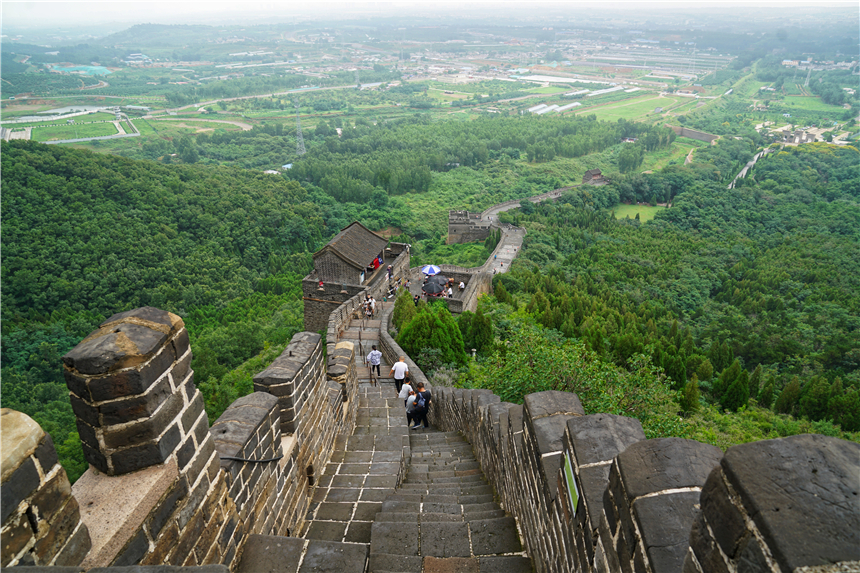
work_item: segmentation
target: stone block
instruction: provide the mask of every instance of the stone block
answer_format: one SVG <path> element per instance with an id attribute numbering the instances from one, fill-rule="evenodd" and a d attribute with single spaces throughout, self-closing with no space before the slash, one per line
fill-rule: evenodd
<path id="1" fill-rule="evenodd" d="M 129 422 L 152 415 L 158 408 L 172 393 L 169 378 L 164 376 L 143 395 L 104 403 L 99 406 L 98 411 L 101 415 L 101 424 L 106 426 Z"/>
<path id="2" fill-rule="evenodd" d="M 140 444 L 157 438 L 166 428 L 172 424 L 182 410 L 184 403 L 182 396 L 178 394 L 173 394 L 166 400 L 152 417 L 125 426 L 105 428 L 103 434 L 104 445 L 108 448 L 120 448 Z"/>
<path id="3" fill-rule="evenodd" d="M 71 497 L 71 486 L 64 470 L 62 469 L 51 478 L 37 490 L 30 501 L 30 505 L 36 507 L 38 519 L 41 522 L 50 522 L 54 516 L 56 512 L 62 508 L 67 498 Z M 43 526 L 43 523 L 40 523 L 40 530 Z M 44 527 L 48 524 L 44 523 Z"/>
<path id="4" fill-rule="evenodd" d="M 186 434 L 190 433 L 195 423 L 204 409 L 204 401 L 201 393 L 197 393 L 187 408 L 182 414 L 181 418 L 182 428 Z"/>
<path id="5" fill-rule="evenodd" d="M 244 547 L 241 560 L 237 568 L 237 573 L 260 573 L 272 571 L 277 571 L 287 573 L 292 573 L 297 571 L 306 540 L 300 538 L 259 535 L 249 535 Z"/>
<path id="6" fill-rule="evenodd" d="M 860 444 L 821 435 L 807 434 L 743 444 L 728 449 L 721 463 L 729 482 L 741 497 L 744 507 L 760 530 L 774 558 L 785 571 L 804 566 L 860 560 L 860 498 L 858 494 L 857 477 L 860 473 Z"/>
<path id="7" fill-rule="evenodd" d="M 120 475 L 163 463 L 172 453 L 179 443 L 181 437 L 178 425 L 174 425 L 164 433 L 158 441 L 122 450 L 111 455 L 111 460 L 113 464 L 113 470 L 112 475 Z"/>
<path id="8" fill-rule="evenodd" d="M 691 440 L 676 438 L 661 438 L 642 441 L 633 444 L 617 456 L 613 466 L 619 470 L 627 499 L 631 501 L 643 495 L 670 489 L 689 487 L 702 487 L 710 473 L 719 463 L 722 453 L 719 448 Z"/>
<path id="9" fill-rule="evenodd" d="M 27 516 L 24 512 L 9 520 L 9 522 L 4 521 L 4 528 L 0 545 L 0 565 L 6 567 L 26 546 L 34 536 L 34 533 Z"/>
<path id="10" fill-rule="evenodd" d="M 127 545 L 111 564 L 112 567 L 120 567 L 132 565 L 139 563 L 149 549 L 149 543 L 144 531 L 140 530 L 130 541 Z"/>
<path id="11" fill-rule="evenodd" d="M 702 511 L 724 553 L 731 559 L 735 557 L 737 546 L 747 531 L 744 517 L 730 499 L 728 491 L 723 481 L 723 470 L 718 466 L 710 474 L 701 492 L 700 499 Z"/>
<path id="12" fill-rule="evenodd" d="M 367 547 L 362 544 L 339 543 L 309 539 L 302 564 L 299 573 L 307 573 L 323 571 L 337 571 L 341 573 L 364 573 L 367 565 Z"/>
<path id="13" fill-rule="evenodd" d="M 95 377 L 88 380 L 89 391 L 94 401 L 106 401 L 144 393 L 150 386 L 164 375 L 173 363 L 175 358 L 172 348 L 168 346 L 143 365 L 138 367 L 116 371 L 111 371 L 107 375 Z"/>
<path id="14" fill-rule="evenodd" d="M 153 539 L 156 539 L 170 516 L 177 508 L 180 501 L 185 497 L 188 492 L 188 483 L 185 477 L 180 477 L 171 489 L 158 503 L 145 522 L 148 530 Z"/>
<path id="15" fill-rule="evenodd" d="M 71 536 L 80 521 L 80 515 L 78 503 L 73 497 L 69 497 L 64 505 L 54 513 L 53 518 L 45 530 L 44 535 L 37 540 L 32 550 L 39 564 L 48 564 L 57 555 Z"/>
<path id="16" fill-rule="evenodd" d="M 584 410 L 577 395 L 573 393 L 550 390 L 527 395 L 524 399 L 524 408 L 529 418 L 536 420 L 547 416 L 551 416 L 559 414 L 567 414 L 573 416 L 581 416 L 585 414 Z"/>
<path id="17" fill-rule="evenodd" d="M 689 544 L 691 527 L 695 516 L 695 507 L 699 499 L 699 492 L 684 492 L 636 499 L 633 509 L 650 567 L 655 573 L 681 570 Z"/>
<path id="18" fill-rule="evenodd" d="M 58 463 L 58 456 L 50 435 L 46 433 L 35 450 L 35 455 L 42 469 L 43 474 L 49 473 L 54 466 L 54 465 Z"/>
<path id="19" fill-rule="evenodd" d="M 646 439 L 640 422 L 634 418 L 605 414 L 593 414 L 587 416 L 575 417 L 567 420 L 568 433 L 577 465 L 583 465 L 596 463 L 612 459 L 632 444 Z"/>
<path id="20" fill-rule="evenodd" d="M 0 504 L 2 504 L 2 523 L 18 508 L 20 503 L 35 491 L 40 486 L 40 477 L 33 458 L 27 456 L 19 466 L 8 473 L 8 477 L 4 480 L 0 489 Z M 8 470 L 5 466 L 2 473 L 6 474 Z"/>
<path id="21" fill-rule="evenodd" d="M 64 566 L 72 566 L 81 564 L 93 545 L 92 544 L 88 529 L 82 522 L 72 536 L 58 554 L 55 561 L 55 566 L 59 567 Z"/>

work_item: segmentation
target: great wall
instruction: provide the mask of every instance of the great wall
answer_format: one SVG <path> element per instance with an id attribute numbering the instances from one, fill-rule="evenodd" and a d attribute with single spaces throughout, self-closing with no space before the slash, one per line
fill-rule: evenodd
<path id="1" fill-rule="evenodd" d="M 2 567 L 29 565 L 34 572 L 356 572 L 681 572 L 860 572 L 860 444 L 819 435 L 801 435 L 734 446 L 724 453 L 713 446 L 679 438 L 647 439 L 637 419 L 605 414 L 585 414 L 576 394 L 552 391 L 527 395 L 521 405 L 505 403 L 489 391 L 434 387 L 429 429 L 410 431 L 387 370 L 403 354 L 414 382 L 431 383 L 389 334 L 393 304 L 383 304 L 376 318 L 362 318 L 358 310 L 366 293 L 382 300 L 389 284 L 380 271 L 363 281 L 329 280 L 337 271 L 319 252 L 314 271 L 303 281 L 306 332 L 297 333 L 278 359 L 254 377 L 254 392 L 234 402 L 211 426 L 194 382 L 188 334 L 180 317 L 150 306 L 116 314 L 63 357 L 65 376 L 89 470 L 71 487 L 48 434 L 23 413 L 2 410 Z M 493 272 L 505 272 L 522 244 L 525 230 L 491 222 L 503 236 L 487 263 L 477 268 L 443 267 L 445 273 L 468 284 L 463 293 L 447 301 L 452 312 L 474 309 L 479 295 L 490 291 Z M 390 243 L 380 254 L 397 279 L 409 277 L 419 285 L 420 270 L 410 267 L 409 245 Z M 373 343 L 383 352 L 382 379 L 375 384 L 362 360 Z M 482 221 L 519 205 L 519 201 L 503 203 L 479 215 Z M 361 258 L 342 244 L 337 256 Z M 560 190 L 530 200 L 554 199 Z"/>

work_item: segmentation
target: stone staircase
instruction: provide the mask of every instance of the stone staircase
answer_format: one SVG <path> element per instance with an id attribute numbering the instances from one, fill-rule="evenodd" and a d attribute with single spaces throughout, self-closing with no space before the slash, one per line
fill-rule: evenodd
<path id="1" fill-rule="evenodd" d="M 337 340 L 354 342 L 359 384 L 359 398 L 356 426 L 351 436 L 338 436 L 329 462 L 316 486 L 303 530 L 295 533 L 296 537 L 250 536 L 237 571 L 241 573 L 365 573 L 499 572 L 516 573 L 532 571 L 531 562 L 522 550 L 516 523 L 494 502 L 492 488 L 486 483 L 469 443 L 457 433 L 422 429 L 411 431 L 407 428 L 403 401 L 397 397 L 393 379 L 388 377 L 392 364 L 381 363 L 382 378 L 373 381 L 363 358 L 378 341 L 381 320 L 353 320 Z"/>
<path id="2" fill-rule="evenodd" d="M 522 551 L 516 524 L 494 501 L 492 489 L 485 480 L 472 451 L 471 445 L 456 432 L 440 432 L 422 429 L 411 432 L 410 440 L 411 460 L 406 479 L 395 492 L 387 496 L 375 518 L 371 531 L 369 571 L 376 573 L 425 573 L 446 571 L 515 573 L 532 571 L 531 562 Z"/>

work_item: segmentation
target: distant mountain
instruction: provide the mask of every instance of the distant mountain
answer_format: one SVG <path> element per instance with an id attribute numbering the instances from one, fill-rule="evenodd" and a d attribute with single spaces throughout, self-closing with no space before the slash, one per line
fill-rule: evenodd
<path id="1" fill-rule="evenodd" d="M 133 48 L 137 50 L 144 50 L 148 48 L 170 48 L 203 42 L 223 33 L 224 27 L 215 28 L 211 26 L 199 25 L 173 25 L 151 24 L 139 24 L 131 27 L 126 30 L 106 36 L 97 42 L 101 45 Z"/>

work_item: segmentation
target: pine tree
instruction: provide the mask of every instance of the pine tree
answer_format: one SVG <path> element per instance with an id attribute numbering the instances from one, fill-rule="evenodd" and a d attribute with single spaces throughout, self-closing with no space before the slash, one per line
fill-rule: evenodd
<path id="1" fill-rule="evenodd" d="M 782 390 L 774 405 L 775 412 L 790 414 L 796 410 L 801 391 L 800 383 L 798 377 L 794 376 L 786 387 Z"/>
<path id="2" fill-rule="evenodd" d="M 831 395 L 831 386 L 823 376 L 816 376 L 804 389 L 800 401 L 800 412 L 811 420 L 823 420 L 829 418 L 829 403 Z"/>
<path id="3" fill-rule="evenodd" d="M 718 378 L 715 382 L 713 386 L 714 393 L 716 398 L 720 398 L 740 375 L 742 369 L 738 360 L 734 360 L 729 367 L 722 371 Z"/>
<path id="4" fill-rule="evenodd" d="M 710 360 L 706 358 L 699 366 L 696 370 L 697 377 L 701 380 L 710 380 L 713 374 L 714 369 Z"/>
<path id="5" fill-rule="evenodd" d="M 762 368 L 760 364 L 754 369 L 749 381 L 749 386 L 750 396 L 753 398 L 757 398 L 760 390 L 761 390 L 762 374 Z"/>
<path id="6" fill-rule="evenodd" d="M 749 387 L 748 376 L 745 369 L 739 377 L 731 384 L 720 400 L 721 406 L 726 410 L 735 412 L 746 405 L 749 399 Z"/>
<path id="7" fill-rule="evenodd" d="M 698 379 L 695 372 L 684 387 L 679 400 L 681 407 L 684 412 L 694 412 L 698 410 L 700 406 L 699 402 L 700 396 L 700 392 L 698 384 Z"/>
<path id="8" fill-rule="evenodd" d="M 472 327 L 471 331 L 474 347 L 479 352 L 484 352 L 492 348 L 494 338 L 494 334 L 492 322 L 489 317 L 485 316 L 480 308 L 472 319 Z"/>
<path id="9" fill-rule="evenodd" d="M 762 390 L 759 396 L 759 403 L 762 407 L 766 408 L 770 408 L 773 401 L 774 391 L 774 386 L 773 377 L 769 377 Z"/>
<path id="10" fill-rule="evenodd" d="M 831 410 L 834 414 L 833 418 L 834 422 L 840 425 L 843 431 L 848 431 L 853 432 L 860 431 L 860 393 L 854 388 L 850 388 L 839 396 L 835 396 L 831 398 Z"/>

